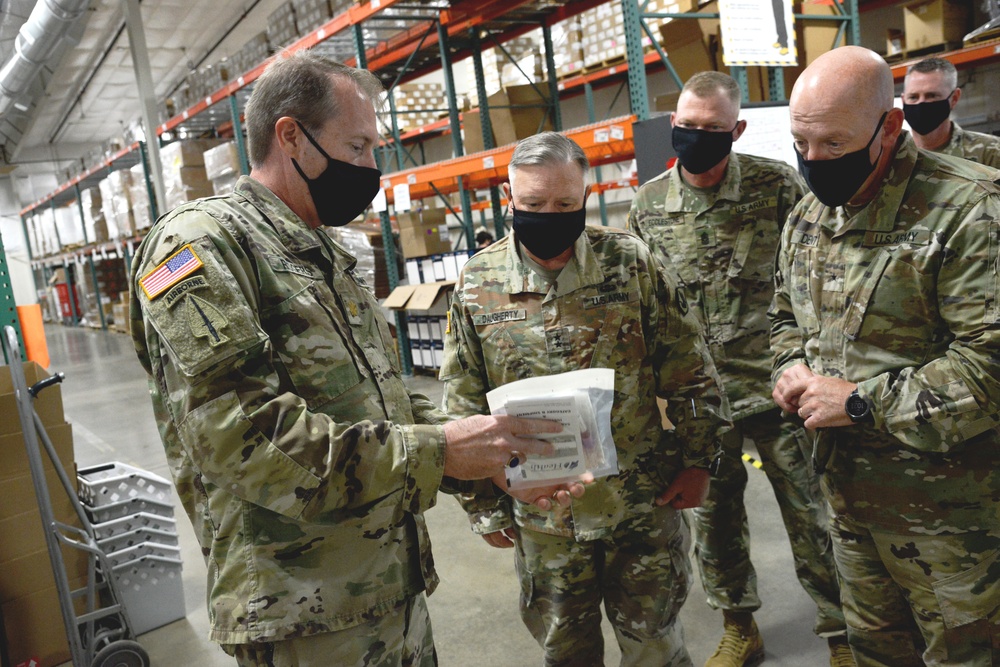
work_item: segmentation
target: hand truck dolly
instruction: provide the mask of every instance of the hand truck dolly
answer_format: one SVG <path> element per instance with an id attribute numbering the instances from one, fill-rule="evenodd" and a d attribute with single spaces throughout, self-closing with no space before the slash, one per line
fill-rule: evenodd
<path id="1" fill-rule="evenodd" d="M 9 366 L 31 474 L 45 534 L 46 543 L 74 667 L 149 667 L 149 657 L 145 650 L 135 639 L 133 628 L 106 555 L 97 544 L 93 527 L 79 500 L 44 427 L 33 406 L 33 399 L 45 388 L 63 381 L 65 375 L 58 373 L 27 387 L 16 333 L 12 326 L 4 326 L 1 343 Z M 69 525 L 56 521 L 41 456 L 41 445 L 45 450 L 64 489 L 70 499 L 82 528 Z M 71 590 L 61 546 L 86 552 L 88 565 L 86 583 L 81 589 Z"/>

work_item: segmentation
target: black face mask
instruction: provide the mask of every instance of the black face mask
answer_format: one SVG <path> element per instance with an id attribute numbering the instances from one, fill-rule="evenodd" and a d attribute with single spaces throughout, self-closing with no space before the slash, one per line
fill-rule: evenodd
<path id="1" fill-rule="evenodd" d="M 377 169 L 359 166 L 331 158 L 318 144 L 300 122 L 296 121 L 302 131 L 315 148 L 327 159 L 327 167 L 320 175 L 313 179 L 308 178 L 295 160 L 292 160 L 294 166 L 307 185 L 321 223 L 328 226 L 342 226 L 350 222 L 363 212 L 373 200 L 380 187 L 381 172 Z"/>
<path id="2" fill-rule="evenodd" d="M 692 174 L 703 174 L 718 164 L 731 153 L 733 141 L 732 133 L 736 129 L 726 132 L 717 132 L 673 126 L 672 131 L 672 145 L 683 168 Z"/>
<path id="3" fill-rule="evenodd" d="M 922 136 L 930 133 L 942 124 L 949 117 L 951 109 L 950 102 L 952 92 L 945 98 L 937 101 L 903 105 L 905 119 L 913 131 Z"/>
<path id="4" fill-rule="evenodd" d="M 512 227 L 517 241 L 534 256 L 543 260 L 549 260 L 559 255 L 573 245 L 585 229 L 586 207 L 577 210 L 566 212 L 529 212 L 512 209 L 513 219 Z"/>
<path id="5" fill-rule="evenodd" d="M 841 206 L 850 200 L 874 170 L 874 166 L 869 157 L 869 149 L 887 117 L 887 111 L 881 117 L 874 133 L 865 147 L 834 159 L 822 160 L 805 160 L 796 148 L 799 171 L 810 189 L 823 204 L 830 207 Z"/>

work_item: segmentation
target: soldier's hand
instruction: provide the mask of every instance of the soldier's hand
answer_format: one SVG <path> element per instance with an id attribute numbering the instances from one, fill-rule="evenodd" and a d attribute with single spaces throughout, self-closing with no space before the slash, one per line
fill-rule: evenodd
<path id="1" fill-rule="evenodd" d="M 504 489 L 507 494 L 522 502 L 534 505 L 544 511 L 549 511 L 557 503 L 563 507 L 568 507 L 571 503 L 573 498 L 580 498 L 585 494 L 585 486 L 593 482 L 593 476 L 588 473 L 581 481 L 555 485 L 515 489 L 507 488 L 504 473 L 500 473 L 492 479 L 494 485 L 501 489 Z"/>
<path id="2" fill-rule="evenodd" d="M 655 501 L 658 506 L 669 504 L 675 509 L 679 510 L 700 507 L 708 496 L 710 477 L 709 471 L 701 468 L 686 468 L 678 473 L 668 487 Z"/>
<path id="3" fill-rule="evenodd" d="M 803 419 L 805 428 L 812 430 L 823 428 L 849 426 L 854 424 L 846 412 L 845 406 L 848 396 L 856 389 L 857 385 L 840 378 L 818 375 L 813 375 L 805 384 L 805 388 L 799 397 L 797 414 Z"/>
<path id="4" fill-rule="evenodd" d="M 556 421 L 517 418 L 508 416 L 491 416 L 477 415 L 444 424 L 446 446 L 444 468 L 444 475 L 455 479 L 468 480 L 492 478 L 503 470 L 514 457 L 520 460 L 534 456 L 550 456 L 554 448 L 551 443 L 531 437 L 536 434 L 557 433 L 563 429 Z"/>
<path id="5" fill-rule="evenodd" d="M 502 530 L 482 535 L 483 539 L 491 546 L 497 548 L 510 548 L 514 546 L 515 532 L 513 528 L 507 528 Z"/>
<path id="6" fill-rule="evenodd" d="M 772 392 L 772 396 L 776 404 L 785 412 L 794 413 L 799 410 L 799 402 L 801 394 L 806 388 L 808 382 L 814 375 L 809 367 L 800 363 L 787 368 L 778 379 Z"/>

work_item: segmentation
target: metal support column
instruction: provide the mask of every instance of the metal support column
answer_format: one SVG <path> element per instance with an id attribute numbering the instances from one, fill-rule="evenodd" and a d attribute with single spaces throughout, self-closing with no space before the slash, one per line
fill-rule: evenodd
<path id="1" fill-rule="evenodd" d="M 150 172 L 150 163 L 146 141 L 139 141 L 140 158 L 143 166 L 143 176 L 149 202 L 150 216 L 151 222 L 155 222 L 159 216 L 159 203 L 157 200 L 153 182 Z M 159 141 L 154 141 L 157 145 Z"/>
<path id="2" fill-rule="evenodd" d="M 477 29 L 473 27 L 470 31 L 470 37 L 480 115 L 484 150 L 489 150 L 495 147 L 493 131 L 489 111 L 482 60 L 481 43 Z M 504 214 L 500 199 L 499 187 L 491 186 L 490 191 L 495 237 L 496 241 L 506 236 L 506 227 L 504 223 Z"/>
<path id="3" fill-rule="evenodd" d="M 243 133 L 242 123 L 236 93 L 229 96 L 231 118 L 233 126 L 234 138 L 240 162 L 241 173 L 247 176 L 250 172 L 250 168 L 246 143 Z"/>
<path id="4" fill-rule="evenodd" d="M 555 62 L 553 45 L 550 26 L 545 22 L 542 27 L 549 92 L 550 115 L 555 132 L 563 129 L 560 103 L 559 99 L 558 78 Z"/>
<path id="5" fill-rule="evenodd" d="M 741 91 L 742 102 L 747 104 L 750 100 L 749 91 L 749 82 L 746 68 L 742 66 L 734 66 L 730 68 L 730 74 L 737 83 Z"/>
<path id="6" fill-rule="evenodd" d="M 96 306 L 101 323 L 101 329 L 107 331 L 107 325 L 101 301 L 100 285 L 92 253 L 88 253 L 88 259 L 92 284 L 94 290 Z M 85 217 L 79 185 L 77 182 L 74 187 L 77 205 L 84 234 L 84 244 L 86 245 L 88 241 L 86 232 Z"/>
<path id="7" fill-rule="evenodd" d="M 394 289 L 399 285 L 400 279 L 395 242 L 392 235 L 391 220 L 387 209 L 379 213 L 388 282 L 390 290 Z M 406 317 L 404 313 L 395 310 L 395 318 L 397 346 L 402 374 L 407 375 L 413 375 L 413 366 Z M 353 35 L 358 68 L 367 69 L 367 63 L 363 32 L 360 24 L 354 24 L 353 29 Z M 383 173 L 386 169 L 387 158 L 380 156 L 377 145 L 372 149 L 378 167 Z M 392 100 L 392 93 L 390 89 L 388 98 Z"/>
<path id="8" fill-rule="evenodd" d="M 458 106 L 447 30 L 439 21 L 437 29 L 446 97 L 448 101 L 449 119 L 453 148 L 453 157 L 459 157 L 464 155 Z M 458 183 L 461 202 L 462 223 L 468 249 L 472 250 L 476 247 L 474 227 L 471 208 L 471 198 L 469 192 L 464 186 L 464 179 L 458 177 Z"/>
<path id="9" fill-rule="evenodd" d="M 628 80 L 631 111 L 639 121 L 648 120 L 650 116 L 650 110 L 643 57 L 641 15 L 637 0 L 621 0 L 626 41 L 626 58 L 628 65 Z"/>
<path id="10" fill-rule="evenodd" d="M 596 122 L 596 117 L 592 86 L 589 81 L 584 83 L 584 87 L 588 116 L 588 122 L 592 123 Z M 606 199 L 603 191 L 598 193 L 599 207 L 602 225 L 607 227 L 608 221 Z M 598 166 L 594 168 L 595 182 L 602 183 L 602 168 Z"/>
<path id="11" fill-rule="evenodd" d="M 783 68 L 777 67 L 767 67 L 769 90 L 769 101 L 781 101 L 785 100 L 786 96 L 784 81 L 784 72 Z"/>
<path id="12" fill-rule="evenodd" d="M 152 170 L 154 191 L 158 202 L 165 202 L 165 191 L 155 121 L 157 117 L 156 96 L 150 66 L 148 53 L 139 4 L 138 0 L 122 0 L 123 7 L 138 91 L 141 102 L 143 127 L 149 150 L 150 164 Z"/>

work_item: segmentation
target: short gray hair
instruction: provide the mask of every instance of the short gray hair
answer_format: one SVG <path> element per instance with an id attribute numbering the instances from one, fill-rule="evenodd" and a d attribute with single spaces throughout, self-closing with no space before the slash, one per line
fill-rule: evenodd
<path id="1" fill-rule="evenodd" d="M 576 163 L 582 169 L 585 179 L 589 169 L 589 161 L 584 151 L 576 142 L 557 132 L 548 131 L 537 134 L 519 141 L 516 146 L 508 166 L 509 177 L 513 179 L 513 174 L 518 166 L 536 166 L 554 164 Z"/>
<path id="2" fill-rule="evenodd" d="M 724 73 L 713 71 L 698 72 L 690 78 L 684 85 L 681 92 L 688 92 L 700 98 L 704 98 L 719 94 L 725 95 L 739 112 L 741 106 L 742 94 L 738 84 L 734 78 Z"/>
<path id="3" fill-rule="evenodd" d="M 916 72 L 922 73 L 943 72 L 948 86 L 952 91 L 958 87 L 958 77 L 957 70 L 954 65 L 950 61 L 940 58 L 933 57 L 919 61 L 908 68 L 906 76 L 908 78 L 911 73 Z"/>
<path id="4" fill-rule="evenodd" d="M 367 70 L 353 68 L 309 50 L 302 50 L 287 56 L 277 55 L 256 81 L 245 110 L 249 161 L 253 167 L 261 167 L 270 154 L 275 134 L 275 124 L 281 117 L 288 116 L 296 119 L 311 132 L 318 132 L 326 121 L 338 114 L 339 109 L 332 74 L 352 80 L 371 100 L 376 111 L 380 106 L 385 91 L 380 81 Z"/>

